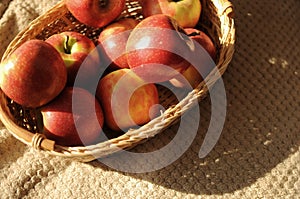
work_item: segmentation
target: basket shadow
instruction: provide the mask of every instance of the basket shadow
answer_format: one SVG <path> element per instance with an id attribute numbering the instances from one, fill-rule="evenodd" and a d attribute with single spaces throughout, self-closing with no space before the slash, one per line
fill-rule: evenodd
<path id="1" fill-rule="evenodd" d="M 257 67 L 257 70 L 253 69 L 249 75 L 240 75 L 250 71 L 245 68 L 243 72 L 239 67 L 238 58 L 235 58 L 223 78 L 227 95 L 227 112 L 225 124 L 221 135 L 216 145 L 206 157 L 199 159 L 199 152 L 210 122 L 211 112 L 211 104 L 209 96 L 200 102 L 200 116 L 199 129 L 196 136 L 191 145 L 185 153 L 173 163 L 159 170 L 143 173 L 135 173 L 116 171 L 128 176 L 146 181 L 171 189 L 185 193 L 200 194 L 219 194 L 230 193 L 248 186 L 254 183 L 273 169 L 291 155 L 296 152 L 300 145 L 300 137 L 298 125 L 300 118 L 296 114 L 300 110 L 291 111 L 284 114 L 279 114 L 291 109 L 290 104 L 293 104 L 297 98 L 297 92 L 294 91 L 291 98 L 283 102 L 275 102 L 278 96 L 265 94 L 273 92 L 277 82 L 266 79 L 262 84 L 261 89 L 252 89 L 256 82 L 261 80 L 260 64 L 251 67 Z M 178 128 L 178 124 L 172 126 L 165 131 L 146 142 L 135 147 L 130 151 L 137 152 L 150 152 L 159 149 L 170 142 L 176 134 Z M 110 169 L 102 164 L 101 160 L 90 163 L 94 166 Z M 184 117 L 190 118 L 194 117 L 195 112 L 191 110 Z M 122 156 L 122 153 L 113 155 L 118 158 Z M 287 90 L 286 93 L 291 95 L 291 91 Z M 280 108 L 275 104 L 281 103 Z M 287 80 L 287 84 L 291 83 Z"/>

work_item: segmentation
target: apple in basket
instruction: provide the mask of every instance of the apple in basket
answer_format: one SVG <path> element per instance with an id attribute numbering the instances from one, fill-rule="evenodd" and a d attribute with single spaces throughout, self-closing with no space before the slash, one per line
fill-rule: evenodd
<path id="1" fill-rule="evenodd" d="M 198 42 L 207 52 L 214 61 L 215 61 L 216 57 L 216 48 L 213 42 L 209 36 L 202 31 L 199 30 L 194 28 L 186 28 L 184 29 L 187 35 L 192 39 Z"/>
<path id="2" fill-rule="evenodd" d="M 98 40 L 99 43 L 102 47 L 102 52 L 107 59 L 108 63 L 112 69 L 129 68 L 125 51 L 126 51 L 126 45 L 129 35 L 131 31 L 138 23 L 138 21 L 132 18 L 125 18 L 111 24 L 104 28 L 104 29 L 100 34 Z"/>
<path id="3" fill-rule="evenodd" d="M 78 71 L 80 67 L 84 67 L 84 69 L 81 69 L 80 72 L 85 74 L 80 74 L 80 83 L 75 85 L 84 84 L 88 84 L 89 80 L 96 74 L 100 64 L 100 59 L 98 54 L 95 49 L 95 45 L 92 40 L 91 40 L 86 36 L 80 33 L 70 31 L 64 32 L 50 36 L 46 41 L 47 42 L 56 48 L 56 49 L 60 54 L 63 59 L 66 66 L 67 67 L 68 77 L 67 85 L 72 87 L 77 76 Z M 85 64 L 81 63 L 85 62 Z"/>
<path id="4" fill-rule="evenodd" d="M 97 99 L 91 93 L 84 89 L 77 87 L 66 87 L 59 96 L 52 101 L 48 104 L 40 108 L 42 114 L 43 122 L 43 132 L 47 138 L 52 139 L 58 144 L 65 146 L 89 145 L 94 143 L 98 140 L 101 133 L 104 121 L 102 109 Z"/>
<path id="5" fill-rule="evenodd" d="M 108 24 L 120 16 L 125 7 L 125 1 L 127 0 L 66 0 L 65 3 L 68 9 L 73 15 L 77 20 L 86 25 L 98 28 L 106 26 Z"/>
<path id="6" fill-rule="evenodd" d="M 103 108 L 104 114 L 105 122 L 110 129 L 118 131 L 121 130 L 125 130 L 131 127 L 138 125 L 142 125 L 148 122 L 158 114 L 158 109 L 156 105 L 159 103 L 158 92 L 156 87 L 154 84 L 145 82 L 130 69 L 119 69 L 108 74 L 100 80 L 97 89 L 96 96 L 99 100 Z"/>
<path id="7" fill-rule="evenodd" d="M 200 0 L 139 0 L 141 4 L 142 8 L 142 13 L 144 17 L 148 17 L 152 15 L 159 14 L 164 14 L 168 15 L 172 17 L 178 21 L 179 25 L 185 28 L 191 27 L 195 27 L 199 19 L 201 12 L 202 8 L 201 5 Z"/>
<path id="8" fill-rule="evenodd" d="M 157 14 L 144 19 L 133 29 L 129 36 L 126 47 L 127 59 L 130 68 L 134 69 L 137 74 L 148 82 L 163 82 L 171 79 L 179 73 L 177 72 L 182 72 L 189 66 L 189 62 L 183 57 L 187 57 L 190 51 L 190 44 L 192 44 L 191 39 L 186 36 L 184 31 L 173 18 L 163 14 Z"/>
<path id="9" fill-rule="evenodd" d="M 194 88 L 200 84 L 203 80 L 212 70 L 215 66 L 214 62 L 216 58 L 216 48 L 209 36 L 202 31 L 192 28 L 188 28 L 184 29 L 187 35 L 192 39 L 200 45 L 196 45 L 195 51 L 191 52 L 191 60 L 196 64 L 190 66 L 180 75 L 170 80 L 170 83 L 176 87 L 183 88 L 190 88 L 190 87 Z"/>
<path id="10" fill-rule="evenodd" d="M 0 87 L 7 96 L 17 103 L 23 106 L 35 108 L 44 105 L 53 99 L 62 91 L 66 84 L 67 78 L 67 71 L 63 61 L 60 55 L 53 46 L 44 41 L 38 40 L 28 40 L 20 46 L 6 59 L 0 64 Z"/>

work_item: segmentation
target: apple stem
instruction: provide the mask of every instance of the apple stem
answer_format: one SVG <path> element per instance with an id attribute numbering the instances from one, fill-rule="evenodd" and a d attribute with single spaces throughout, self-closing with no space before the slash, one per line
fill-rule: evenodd
<path id="1" fill-rule="evenodd" d="M 106 7 L 107 3 L 107 0 L 99 0 L 99 6 L 102 7 Z"/>
<path id="2" fill-rule="evenodd" d="M 70 46 L 68 45 L 69 41 L 69 37 L 70 36 L 66 35 L 66 42 L 64 44 L 64 49 L 65 53 L 70 54 L 71 54 Z"/>

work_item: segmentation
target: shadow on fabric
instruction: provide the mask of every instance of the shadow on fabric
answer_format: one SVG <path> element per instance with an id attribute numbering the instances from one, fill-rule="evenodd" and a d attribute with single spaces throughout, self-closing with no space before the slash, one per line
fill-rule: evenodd
<path id="1" fill-rule="evenodd" d="M 137 174 L 123 173 L 129 176 L 147 181 L 167 188 L 186 193 L 201 194 L 218 194 L 231 193 L 251 185 L 299 150 L 300 144 L 300 115 L 299 70 L 299 39 L 294 39 L 300 30 L 297 20 L 300 16 L 297 10 L 300 6 L 299 1 L 282 2 L 268 1 L 260 1 L 256 3 L 249 1 L 232 1 L 235 6 L 236 14 L 236 24 L 237 34 L 236 51 L 233 59 L 223 78 L 227 95 L 227 114 L 224 128 L 221 136 L 215 148 L 205 158 L 200 159 L 198 155 L 203 139 L 210 121 L 210 102 L 209 97 L 200 102 L 200 111 L 201 117 L 199 131 L 190 148 L 176 161 L 167 167 L 153 172 Z M 157 149 L 170 141 L 174 136 L 178 125 L 174 125 L 166 131 L 145 143 L 140 145 L 133 149 L 134 151 L 143 152 Z M 102 167 L 100 163 L 95 161 L 89 164 Z M 185 117 L 193 117 L 193 111 Z"/>

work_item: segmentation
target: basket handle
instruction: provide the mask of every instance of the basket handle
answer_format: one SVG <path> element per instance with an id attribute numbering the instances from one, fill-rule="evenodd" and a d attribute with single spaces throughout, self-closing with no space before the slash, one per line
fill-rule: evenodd
<path id="1" fill-rule="evenodd" d="M 54 150 L 54 148 L 55 142 L 46 138 L 46 136 L 44 134 L 36 133 L 31 137 L 31 146 L 32 144 L 33 148 L 38 149 L 42 148 L 46 150 L 50 150 L 50 151 Z"/>

